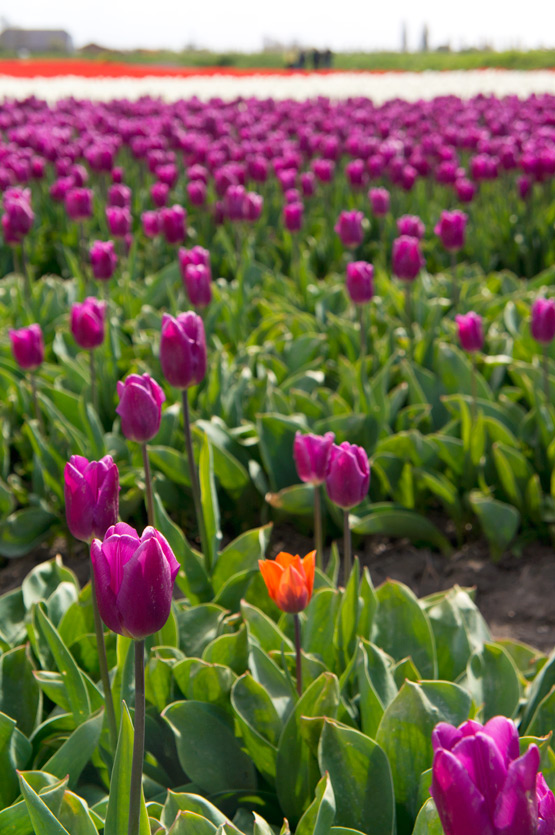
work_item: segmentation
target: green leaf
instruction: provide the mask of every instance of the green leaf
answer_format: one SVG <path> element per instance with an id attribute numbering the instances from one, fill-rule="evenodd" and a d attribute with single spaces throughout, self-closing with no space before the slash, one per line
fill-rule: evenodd
<path id="1" fill-rule="evenodd" d="M 275 780 L 277 747 L 282 729 L 282 723 L 270 696 L 264 688 L 249 673 L 245 673 L 234 684 L 231 693 L 231 703 L 237 719 L 246 748 L 256 767 L 268 782 L 272 785 Z"/>
<path id="2" fill-rule="evenodd" d="M 186 455 L 178 452 L 172 448 L 158 445 L 149 445 L 148 449 L 149 459 L 152 467 L 165 475 L 172 483 L 190 488 L 191 482 L 189 471 L 188 459 Z"/>
<path id="3" fill-rule="evenodd" d="M 253 677 L 269 694 L 277 713 L 282 721 L 286 719 L 296 699 L 296 695 L 292 681 L 258 645 L 254 644 L 249 647 L 248 666 Z"/>
<path id="4" fill-rule="evenodd" d="M 17 721 L 19 729 L 29 737 L 40 719 L 42 705 L 41 691 L 33 674 L 34 667 L 30 659 L 30 653 L 27 647 L 19 647 L 3 654 L 0 658 L 0 711 L 6 714 Z"/>
<path id="5" fill-rule="evenodd" d="M 174 734 L 180 763 L 187 774 L 200 788 L 209 793 L 233 790 L 249 790 L 256 787 L 256 775 L 250 759 L 243 751 L 226 714 L 220 709 L 212 705 L 196 701 L 180 701 L 168 706 L 162 715 L 169 724 Z"/>
<path id="6" fill-rule="evenodd" d="M 410 835 L 419 807 L 419 777 L 422 772 L 431 767 L 433 755 L 431 739 L 432 730 L 438 722 L 444 721 L 457 726 L 467 718 L 471 707 L 471 698 L 461 687 L 451 683 L 434 681 L 417 683 L 406 681 L 396 697 L 386 709 L 378 730 L 376 740 L 388 757 L 394 784 L 398 835 Z"/>
<path id="7" fill-rule="evenodd" d="M 13 751 L 14 737 L 17 722 L 4 714 L 0 713 L 0 773 L 2 776 L 0 783 L 0 807 L 5 807 L 12 803 L 18 793 L 18 782 L 16 772 L 17 763 L 14 763 Z"/>
<path id="8" fill-rule="evenodd" d="M 261 456 L 265 469 L 269 476 L 272 492 L 276 493 L 282 489 L 298 482 L 292 451 L 296 431 L 306 429 L 305 425 L 297 418 L 272 413 L 268 413 L 257 416 L 257 424 Z"/>
<path id="9" fill-rule="evenodd" d="M 72 788 L 76 787 L 80 774 L 92 757 L 98 743 L 102 729 L 103 717 L 103 711 L 99 711 L 81 724 L 75 730 L 63 744 L 43 766 L 44 770 L 53 775 L 61 778 L 67 776 L 69 781 L 68 785 Z"/>
<path id="10" fill-rule="evenodd" d="M 55 628 L 44 612 L 42 605 L 38 604 L 35 609 L 38 624 L 48 644 L 60 673 L 64 677 L 70 709 L 77 724 L 84 721 L 90 715 L 91 705 L 85 679 Z"/>
<path id="11" fill-rule="evenodd" d="M 186 550 L 186 544 L 184 535 L 180 528 L 171 520 L 166 511 L 162 501 L 156 490 L 153 488 L 154 523 L 155 527 L 160 531 L 167 540 L 177 560 L 183 567 L 183 556 Z"/>
<path id="12" fill-rule="evenodd" d="M 499 558 L 509 545 L 515 536 L 520 525 L 520 512 L 514 507 L 496 500 L 474 489 L 470 494 L 469 499 L 470 503 L 479 520 L 483 532 L 488 541 L 493 559 Z"/>
<path id="13" fill-rule="evenodd" d="M 269 652 L 272 650 L 291 650 L 294 648 L 292 643 L 272 620 L 259 609 L 251 605 L 244 601 L 241 605 L 241 611 L 248 630 L 249 639 L 255 639 L 264 651 Z"/>
<path id="14" fill-rule="evenodd" d="M 215 567 L 218 556 L 218 550 L 221 539 L 219 506 L 214 476 L 213 454 L 210 442 L 205 434 L 201 450 L 199 465 L 199 475 L 202 509 L 207 540 L 207 546 L 209 553 L 204 556 L 209 570 Z"/>
<path id="15" fill-rule="evenodd" d="M 225 709 L 229 709 L 229 700 L 231 689 L 237 677 L 229 667 L 216 664 L 211 664 L 197 658 L 188 658 L 175 664 L 172 671 L 178 685 L 186 699 L 206 702 L 217 705 Z"/>
<path id="16" fill-rule="evenodd" d="M 248 649 L 247 630 L 243 625 L 237 633 L 222 635 L 212 641 L 205 649 L 203 653 L 203 660 L 216 664 L 221 664 L 231 668 L 237 675 L 241 675 L 245 670 L 247 666 L 248 654 Z"/>
<path id="17" fill-rule="evenodd" d="M 362 730 L 365 735 L 373 739 L 375 736 L 384 711 L 384 708 L 373 685 L 369 672 L 368 665 L 368 658 L 364 649 L 364 645 L 360 642 L 357 650 L 356 671 L 360 701 L 359 706 L 361 725 Z"/>
<path id="18" fill-rule="evenodd" d="M 305 652 L 310 653 L 320 658 L 330 670 L 334 669 L 335 652 L 334 647 L 334 636 L 338 608 L 343 596 L 334 588 L 321 588 L 314 593 L 305 613 L 305 619 L 302 625 L 302 645 Z"/>
<path id="19" fill-rule="evenodd" d="M 326 773 L 317 784 L 314 800 L 303 815 L 296 830 L 295 835 L 329 835 L 330 831 L 335 819 L 335 798 L 329 774 Z"/>
<path id="20" fill-rule="evenodd" d="M 213 587 L 217 591 L 236 574 L 248 570 L 258 570 L 258 560 L 263 559 L 270 540 L 273 525 L 269 524 L 245 532 L 235 539 L 220 552 L 212 577 Z"/>
<path id="21" fill-rule="evenodd" d="M 277 492 L 270 492 L 266 494 L 265 499 L 273 508 L 288 514 L 307 516 L 311 516 L 314 512 L 314 486 L 310 484 L 296 484 L 291 486 L 283 488 Z"/>
<path id="22" fill-rule="evenodd" d="M 29 771 L 22 774 L 30 786 L 38 793 L 40 797 L 56 817 L 58 815 L 67 784 L 67 779 L 59 780 L 43 772 L 33 772 Z M 20 800 L 12 805 L 0 810 L 0 832 L 12 835 L 34 835 L 35 831 L 30 819 L 25 800 Z"/>
<path id="23" fill-rule="evenodd" d="M 359 617 L 359 560 L 355 558 L 350 576 L 341 597 L 334 636 L 334 644 L 337 650 L 340 671 L 344 670 L 355 651 L 358 621 Z"/>
<path id="24" fill-rule="evenodd" d="M 416 597 L 408 587 L 396 581 L 387 581 L 376 590 L 376 597 L 378 604 L 372 628 L 372 641 L 398 661 L 410 656 L 418 669 L 426 679 L 436 679 L 437 668 L 435 644 L 429 620 L 421 608 Z"/>
<path id="25" fill-rule="evenodd" d="M 15 511 L 0 523 L 0 556 L 11 558 L 20 557 L 28 553 L 43 542 L 51 528 L 59 522 L 58 516 L 40 507 L 34 507 Z"/>
<path id="26" fill-rule="evenodd" d="M 41 797 L 34 790 L 26 780 L 22 772 L 19 776 L 20 789 L 26 804 L 30 820 L 34 828 L 35 832 L 39 832 L 43 835 L 71 835 L 57 819 Z"/>
<path id="27" fill-rule="evenodd" d="M 289 820 L 297 822 L 311 802 L 315 788 L 320 777 L 316 758 L 306 744 L 301 733 L 301 719 L 305 717 L 327 716 L 334 717 L 339 705 L 339 684 L 337 678 L 329 673 L 324 673 L 309 686 L 297 703 L 285 725 L 279 742 L 277 758 L 276 779 L 277 795 L 283 811 Z"/>
<path id="28" fill-rule="evenodd" d="M 336 824 L 363 829 L 372 821 L 372 835 L 395 835 L 395 810 L 393 786 L 390 766 L 386 755 L 379 745 L 359 731 L 341 725 L 326 717 L 319 745 L 318 758 L 321 771 L 329 773 L 336 804 Z"/>
<path id="29" fill-rule="evenodd" d="M 351 528 L 354 533 L 365 535 L 377 534 L 395 537 L 406 537 L 416 544 L 427 544 L 435 547 L 445 554 L 450 554 L 452 549 L 450 544 L 436 526 L 425 517 L 413 511 L 387 503 L 379 505 L 374 505 L 371 513 L 362 518 L 352 517 Z"/>
<path id="30" fill-rule="evenodd" d="M 195 813 L 203 817 L 217 827 L 225 824 L 227 828 L 233 832 L 239 832 L 236 828 L 226 816 L 216 807 L 206 799 L 197 794 L 187 793 L 176 793 L 172 789 L 168 789 L 167 795 L 163 810 L 161 817 L 161 823 L 168 828 L 172 825 L 179 811 L 187 811 Z"/>
<path id="31" fill-rule="evenodd" d="M 444 831 L 433 799 L 429 798 L 420 810 L 418 815 L 412 835 L 443 835 Z"/>
<path id="32" fill-rule="evenodd" d="M 104 835 L 121 835 L 127 831 L 129 814 L 132 759 L 134 732 L 133 727 L 127 706 L 124 701 L 121 717 L 117 748 L 111 776 L 109 797 L 104 828 Z M 138 835 L 150 835 L 150 827 L 142 787 L 141 789 L 139 830 Z"/>
<path id="33" fill-rule="evenodd" d="M 518 672 L 514 663 L 506 651 L 496 643 L 484 643 L 483 647 L 475 650 L 468 662 L 465 676 L 460 680 L 460 684 L 467 689 L 476 704 L 483 709 L 483 721 L 487 721 L 494 716 L 501 714 L 510 717 L 515 715 L 518 707 L 521 693 Z"/>
<path id="34" fill-rule="evenodd" d="M 200 657 L 208 644 L 219 634 L 222 621 L 225 615 L 225 610 L 213 604 L 202 604 L 188 608 L 177 607 L 177 618 L 179 634 L 179 647 L 189 656 Z"/>
<path id="35" fill-rule="evenodd" d="M 555 649 L 550 655 L 547 661 L 531 684 L 528 693 L 528 699 L 523 712 L 520 728 L 521 733 L 527 733 L 530 723 L 540 704 L 543 700 L 550 692 L 555 685 Z"/>
<path id="36" fill-rule="evenodd" d="M 65 792 L 59 815 L 59 820 L 67 829 L 73 835 L 97 835 L 97 829 L 91 816 L 90 811 L 85 801 L 78 795 L 69 790 Z"/>
<path id="37" fill-rule="evenodd" d="M 0 638 L 4 640 L 7 644 L 12 646 L 22 642 L 26 639 L 27 635 L 24 622 L 25 614 L 25 607 L 21 588 L 17 588 L 0 596 Z"/>
<path id="38" fill-rule="evenodd" d="M 175 820 L 168 832 L 168 835 L 216 835 L 218 828 L 205 818 L 193 812 L 187 811 L 179 811 Z"/>

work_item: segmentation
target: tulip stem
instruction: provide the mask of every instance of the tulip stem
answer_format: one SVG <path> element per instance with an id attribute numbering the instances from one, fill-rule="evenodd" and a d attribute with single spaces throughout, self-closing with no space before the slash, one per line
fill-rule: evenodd
<path id="1" fill-rule="evenodd" d="M 299 698 L 302 694 L 302 667 L 301 644 L 301 632 L 300 621 L 298 613 L 294 613 L 295 635 L 296 661 L 296 675 L 297 691 Z"/>
<path id="2" fill-rule="evenodd" d="M 143 639 L 134 641 L 135 649 L 135 700 L 134 723 L 134 737 L 130 791 L 128 835 L 139 835 L 140 809 L 143 764 L 144 758 L 145 726 L 145 692 L 144 669 L 144 655 L 145 643 Z"/>
<path id="3" fill-rule="evenodd" d="M 35 415 L 41 431 L 44 436 L 45 428 L 43 418 L 38 403 L 38 397 L 37 392 L 36 379 L 35 375 L 32 371 L 30 374 L 30 382 L 33 404 Z"/>
<path id="4" fill-rule="evenodd" d="M 456 310 L 458 306 L 460 295 L 460 288 L 459 284 L 457 280 L 456 270 L 457 266 L 457 258 L 456 251 L 451 251 L 451 262 L 452 284 L 452 305 L 454 310 Z"/>
<path id="5" fill-rule="evenodd" d="M 543 380 L 544 396 L 545 394 L 546 405 L 549 405 L 550 397 L 549 371 L 548 362 L 548 343 L 544 343 L 542 347 L 542 360 Z"/>
<path id="6" fill-rule="evenodd" d="M 324 556 L 323 541 L 322 507 L 320 486 L 317 484 L 314 485 L 314 527 L 315 535 L 316 557 L 316 567 L 323 571 L 323 560 Z"/>
<path id="7" fill-rule="evenodd" d="M 26 258 L 24 240 L 21 243 L 21 268 L 24 281 L 25 294 L 27 303 L 30 305 L 32 300 L 32 294 L 31 287 L 30 278 L 27 266 Z"/>
<path id="8" fill-rule="evenodd" d="M 346 508 L 343 512 L 344 514 L 344 577 L 343 575 L 344 584 L 346 585 L 351 573 L 352 567 L 352 559 L 351 534 L 349 520 L 349 512 Z"/>
<path id="9" fill-rule="evenodd" d="M 357 308 L 359 322 L 360 336 L 360 343 L 361 361 L 363 362 L 367 354 L 367 342 L 366 335 L 367 337 L 366 328 L 365 305 L 359 304 Z"/>
<path id="10" fill-rule="evenodd" d="M 106 715 L 112 748 L 112 752 L 115 752 L 118 738 L 116 719 L 110 682 L 104 636 L 102 621 L 99 612 L 94 577 L 94 573 L 91 564 L 91 595 L 93 610 L 98 655 L 100 672 L 104 693 Z"/>
<path id="11" fill-rule="evenodd" d="M 408 341 L 408 357 L 411 361 L 413 357 L 413 346 L 412 323 L 412 297 L 411 299 L 412 291 L 411 284 L 407 281 L 405 284 L 405 306 L 406 322 Z"/>
<path id="12" fill-rule="evenodd" d="M 143 458 L 145 482 L 145 491 L 148 523 L 150 526 L 154 526 L 154 507 L 152 489 L 151 474 L 146 441 L 141 444 Z"/>
<path id="13" fill-rule="evenodd" d="M 185 437 L 193 497 L 195 512 L 201 543 L 201 547 L 205 561 L 208 563 L 209 559 L 203 513 L 199 480 L 194 458 L 190 420 L 190 415 L 188 399 L 188 390 L 183 388 L 182 395 Z"/>
<path id="14" fill-rule="evenodd" d="M 477 414 L 477 379 L 476 358 L 476 354 L 472 351 L 471 385 L 471 395 L 472 399 L 471 406 L 471 419 L 472 427 L 474 430 Z"/>
<path id="15" fill-rule="evenodd" d="M 92 348 L 89 351 L 90 383 L 91 385 L 91 399 L 94 410 L 98 415 L 98 394 L 96 382 L 96 370 L 94 352 Z"/>

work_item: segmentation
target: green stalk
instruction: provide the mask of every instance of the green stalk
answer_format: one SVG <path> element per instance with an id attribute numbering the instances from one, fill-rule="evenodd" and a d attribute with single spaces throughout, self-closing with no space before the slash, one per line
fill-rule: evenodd
<path id="1" fill-rule="evenodd" d="M 295 635 L 296 661 L 296 669 L 297 691 L 299 698 L 302 694 L 302 667 L 301 644 L 301 633 L 300 622 L 298 613 L 294 613 Z"/>
<path id="2" fill-rule="evenodd" d="M 139 835 L 140 810 L 145 734 L 145 690 L 144 667 L 144 654 L 145 644 L 144 640 L 134 640 L 135 654 L 135 700 L 134 723 L 134 738 L 130 790 L 129 813 L 128 835 Z"/>
<path id="3" fill-rule="evenodd" d="M 456 252 L 452 250 L 451 255 L 451 261 L 452 283 L 452 301 L 453 309 L 456 310 L 458 306 L 460 295 L 460 287 L 457 278 L 456 274 L 457 260 Z"/>
<path id="4" fill-rule="evenodd" d="M 36 380 L 35 374 L 31 371 L 29 376 L 34 410 L 36 419 L 37 419 L 40 430 L 44 436 L 45 428 L 43 418 L 38 403 Z"/>
<path id="5" fill-rule="evenodd" d="M 343 576 L 344 585 L 346 585 L 350 576 L 352 568 L 352 555 L 351 534 L 349 520 L 349 511 L 345 508 L 343 512 L 344 516 L 344 578 Z"/>
<path id="6" fill-rule="evenodd" d="M 316 554 L 316 567 L 323 570 L 323 559 L 324 555 L 323 540 L 322 507 L 320 486 L 317 484 L 314 485 L 314 523 Z"/>
<path id="7" fill-rule="evenodd" d="M 548 364 L 548 343 L 543 343 L 542 350 L 542 360 L 543 382 L 544 393 L 546 402 L 546 405 L 549 405 L 550 399 L 549 369 Z"/>
<path id="8" fill-rule="evenodd" d="M 359 322 L 360 336 L 360 343 L 361 361 L 365 361 L 364 360 L 367 354 L 367 350 L 365 306 L 364 304 L 357 304 L 357 309 Z"/>
<path id="9" fill-rule="evenodd" d="M 96 639 L 99 662 L 100 674 L 104 692 L 106 715 L 112 748 L 112 752 L 115 753 L 118 736 L 116 719 L 110 683 L 104 635 L 103 626 L 98 607 L 93 569 L 91 564 L 91 595 L 95 627 Z"/>
<path id="10" fill-rule="evenodd" d="M 475 352 L 472 352 L 471 387 L 472 404 L 471 405 L 471 416 L 472 426 L 474 429 L 477 413 L 477 381 L 476 358 Z"/>
<path id="11" fill-rule="evenodd" d="M 201 546 L 205 561 L 208 562 L 209 556 L 202 506 L 199 480 L 194 458 L 188 398 L 188 390 L 183 388 L 182 396 L 186 449 L 189 467 L 195 512 L 201 543 Z"/>
<path id="12" fill-rule="evenodd" d="M 24 282 L 24 290 L 26 298 L 27 303 L 31 305 L 32 298 L 32 294 L 30 278 L 26 260 L 24 241 L 22 239 L 21 246 L 21 266 Z"/>
<path id="13" fill-rule="evenodd" d="M 408 341 L 408 357 L 411 361 L 413 358 L 413 345 L 412 322 L 412 290 L 410 282 L 406 281 L 405 284 L 405 306 L 406 322 Z"/>
<path id="14" fill-rule="evenodd" d="M 147 446 L 146 442 L 141 444 L 143 460 L 145 480 L 145 492 L 147 512 L 147 517 L 149 526 L 154 526 L 154 507 L 152 490 L 151 475 Z"/>
<path id="15" fill-rule="evenodd" d="M 94 349 L 89 349 L 89 366 L 90 370 L 91 392 L 91 400 L 95 411 L 98 415 L 98 392 L 96 382 L 96 370 L 94 353 Z"/>

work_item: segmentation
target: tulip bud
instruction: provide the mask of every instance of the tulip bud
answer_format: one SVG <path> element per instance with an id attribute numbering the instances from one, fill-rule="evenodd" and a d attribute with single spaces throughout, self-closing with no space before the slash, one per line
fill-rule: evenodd
<path id="1" fill-rule="evenodd" d="M 130 208 L 131 204 L 131 189 L 127 186 L 121 183 L 113 183 L 108 190 L 108 205 L 110 206 L 124 208 Z"/>
<path id="2" fill-rule="evenodd" d="M 546 344 L 552 341 L 555 336 L 555 300 L 551 299 L 539 298 L 532 304 L 531 317 L 531 332 L 534 339 L 538 342 Z"/>
<path id="3" fill-rule="evenodd" d="M 160 219 L 161 231 L 169 244 L 175 244 L 180 243 L 186 238 L 186 210 L 178 204 L 171 207 L 165 207 L 161 209 L 159 215 Z"/>
<path id="4" fill-rule="evenodd" d="M 425 233 L 425 225 L 419 217 L 414 215 L 402 215 L 397 221 L 397 226 L 400 236 L 410 236 L 419 240 L 422 239 Z"/>
<path id="5" fill-rule="evenodd" d="M 484 338 L 482 322 L 482 318 L 474 312 L 470 312 L 467 314 L 461 315 L 457 315 L 455 319 L 458 329 L 458 335 L 461 346 L 466 352 L 474 352 L 479 351 L 483 348 Z"/>
<path id="6" fill-rule="evenodd" d="M 117 238 L 124 238 L 130 233 L 131 225 L 131 214 L 129 208 L 116 206 L 106 206 L 106 217 L 110 235 Z"/>
<path id="7" fill-rule="evenodd" d="M 114 632 L 139 641 L 163 628 L 170 614 L 174 582 L 179 569 L 179 565 L 167 541 L 159 531 L 152 527 L 147 527 L 140 538 L 135 529 L 124 523 L 119 523 L 107 529 L 103 542 L 95 538 L 91 545 L 91 555 L 99 612 L 104 623 Z"/>
<path id="8" fill-rule="evenodd" d="M 342 211 L 335 226 L 335 231 L 339 236 L 342 242 L 343 246 L 350 248 L 355 248 L 361 244 L 363 239 L 363 234 L 362 221 L 364 216 L 362 212 L 354 210 L 352 211 Z"/>
<path id="9" fill-rule="evenodd" d="M 212 297 L 211 282 L 211 273 L 210 268 L 203 264 L 188 264 L 185 269 L 184 274 L 184 284 L 189 300 L 193 306 L 201 308 L 206 307 L 210 302 Z"/>
<path id="10" fill-rule="evenodd" d="M 44 359 L 44 347 L 42 331 L 40 325 L 35 323 L 27 327 L 16 330 L 9 331 L 13 356 L 20 367 L 25 370 L 33 370 L 39 367 L 42 363 Z"/>
<path id="11" fill-rule="evenodd" d="M 180 268 L 183 280 L 185 279 L 185 271 L 187 266 L 191 264 L 197 265 L 201 264 L 210 268 L 210 255 L 209 251 L 201 246 L 197 245 L 189 249 L 181 247 L 178 251 L 178 256 Z"/>
<path id="12" fill-rule="evenodd" d="M 282 611 L 293 614 L 297 614 L 306 608 L 312 596 L 315 567 L 315 551 L 312 551 L 302 559 L 297 555 L 281 552 L 276 556 L 275 560 L 259 560 L 259 566 L 270 597 Z"/>
<path id="13" fill-rule="evenodd" d="M 385 216 L 389 212 L 390 206 L 390 195 L 387 189 L 383 188 L 371 188 L 368 193 L 368 196 L 370 201 L 372 213 L 376 216 Z"/>
<path id="14" fill-rule="evenodd" d="M 92 192 L 89 188 L 73 187 L 68 190 L 64 199 L 66 211 L 70 219 L 74 221 L 81 221 L 89 218 L 92 214 Z"/>
<path id="15" fill-rule="evenodd" d="M 365 184 L 366 178 L 365 164 L 363 160 L 357 159 L 349 162 L 345 167 L 345 173 L 352 188 L 359 190 L 363 188 Z"/>
<path id="16" fill-rule="evenodd" d="M 152 439 L 158 432 L 161 420 L 161 407 L 166 398 L 159 384 L 146 373 L 142 375 L 131 374 L 123 382 L 118 380 L 117 391 L 120 401 L 116 409 L 121 418 L 122 431 L 126 438 L 140 443 L 144 443 Z"/>
<path id="17" fill-rule="evenodd" d="M 11 244 L 20 243 L 31 230 L 35 217 L 30 204 L 30 194 L 27 189 L 22 190 L 14 188 L 5 192 L 3 202 L 5 213 L 2 217 L 2 224 L 4 236 L 6 243 Z"/>
<path id="18" fill-rule="evenodd" d="M 342 509 L 347 510 L 360 503 L 367 494 L 370 480 L 370 470 L 367 455 L 361 447 L 344 442 L 339 445 L 333 445 L 330 454 L 325 480 L 326 488 L 329 498 Z"/>
<path id="19" fill-rule="evenodd" d="M 371 264 L 363 261 L 357 261 L 355 262 L 348 262 L 346 270 L 346 287 L 352 302 L 355 304 L 363 304 L 371 300 L 374 294 L 373 281 L 374 269 Z"/>
<path id="20" fill-rule="evenodd" d="M 334 177 L 335 165 L 332 160 L 319 158 L 312 161 L 312 169 L 315 176 L 321 183 L 330 183 Z"/>
<path id="21" fill-rule="evenodd" d="M 87 542 L 93 537 L 104 537 L 106 530 L 117 522 L 119 505 L 119 476 L 118 469 L 111 456 L 107 455 L 99 461 L 89 461 L 81 456 L 75 454 L 65 466 L 64 473 L 64 490 L 67 525 L 74 538 Z"/>
<path id="22" fill-rule="evenodd" d="M 204 205 L 206 201 L 206 185 L 200 180 L 193 180 L 187 184 L 186 188 L 189 200 L 193 206 L 199 207 Z"/>
<path id="23" fill-rule="evenodd" d="M 244 219 L 249 222 L 255 222 L 260 218 L 263 207 L 263 197 L 255 192 L 247 192 L 244 200 L 243 213 Z"/>
<path id="24" fill-rule="evenodd" d="M 322 436 L 311 434 L 303 435 L 297 431 L 294 441 L 293 453 L 296 469 L 301 481 L 315 485 L 322 484 L 325 480 L 328 462 L 335 436 L 333 432 L 329 432 Z"/>
<path id="25" fill-rule="evenodd" d="M 303 172 L 300 176 L 300 180 L 302 193 L 305 198 L 309 198 L 314 194 L 315 190 L 315 176 L 313 172 Z"/>
<path id="26" fill-rule="evenodd" d="M 163 314 L 160 347 L 160 360 L 164 376 L 173 387 L 184 389 L 200 383 L 204 378 L 206 371 L 206 343 L 204 327 L 201 317 L 193 312 L 180 313 L 176 319 L 168 314 Z"/>
<path id="27" fill-rule="evenodd" d="M 155 211 L 146 211 L 141 214 L 141 219 L 143 231 L 146 237 L 153 238 L 157 236 L 161 233 L 161 223 L 159 213 Z"/>
<path id="28" fill-rule="evenodd" d="M 439 236 L 445 249 L 452 252 L 456 252 L 464 246 L 465 236 L 465 230 L 468 219 L 467 214 L 459 210 L 451 211 L 441 211 L 440 220 L 434 229 L 435 234 Z"/>
<path id="29" fill-rule="evenodd" d="M 114 245 L 113 241 L 95 241 L 92 245 L 89 252 L 93 274 L 96 279 L 103 280 L 108 280 L 113 276 L 117 263 L 117 256 L 114 249 Z"/>
<path id="30" fill-rule="evenodd" d="M 97 300 L 95 297 L 88 297 L 81 303 L 76 303 L 72 306 L 70 324 L 72 335 L 79 346 L 84 349 L 90 350 L 102 344 L 105 330 L 104 326 L 106 307 L 106 302 Z"/>
<path id="31" fill-rule="evenodd" d="M 476 185 L 471 181 L 462 176 L 455 183 L 455 189 L 459 200 L 464 203 L 471 203 L 477 191 Z"/>
<path id="32" fill-rule="evenodd" d="M 302 227 L 304 207 L 301 202 L 291 202 L 283 206 L 283 221 L 286 228 L 291 232 L 298 232 Z"/>
<path id="33" fill-rule="evenodd" d="M 165 183 L 157 181 L 151 186 L 150 193 L 152 201 L 157 208 L 160 208 L 166 205 L 170 189 L 168 185 Z"/>
<path id="34" fill-rule="evenodd" d="M 392 267 L 394 275 L 403 280 L 408 281 L 413 281 L 418 275 L 425 262 L 420 249 L 419 238 L 403 235 L 393 241 L 392 258 Z"/>
<path id="35" fill-rule="evenodd" d="M 472 833 L 495 835 L 529 835 L 552 832 L 555 828 L 555 800 L 538 770 L 540 758 L 538 747 L 532 743 L 524 754 L 520 756 L 518 732 L 513 722 L 506 717 L 496 716 L 483 725 L 474 720 L 468 720 L 457 728 L 447 723 L 439 723 L 431 734 L 434 751 L 431 791 L 445 835 L 468 835 Z"/>

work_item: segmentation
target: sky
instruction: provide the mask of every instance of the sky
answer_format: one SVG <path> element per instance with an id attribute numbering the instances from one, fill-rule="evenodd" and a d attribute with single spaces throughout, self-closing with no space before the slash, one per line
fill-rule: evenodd
<path id="1" fill-rule="evenodd" d="M 443 0 L 396 0 L 392 3 L 360 0 L 333 3 L 329 0 L 283 0 L 274 3 L 261 0 L 208 0 L 204 3 L 175 0 L 31 0 L 10 6 L 0 1 L 0 18 L 3 24 L 27 28 L 61 28 L 68 31 L 77 47 L 93 42 L 113 48 L 131 49 L 136 47 L 181 49 L 190 44 L 215 50 L 258 51 L 266 40 L 344 51 L 396 50 L 400 48 L 402 27 L 406 26 L 409 50 L 419 49 L 424 25 L 428 27 L 430 49 L 449 43 L 453 50 L 488 43 L 497 49 L 512 48 L 555 47 L 555 1 L 547 0 L 501 3 L 497 0 L 466 0 L 454 3 Z"/>

